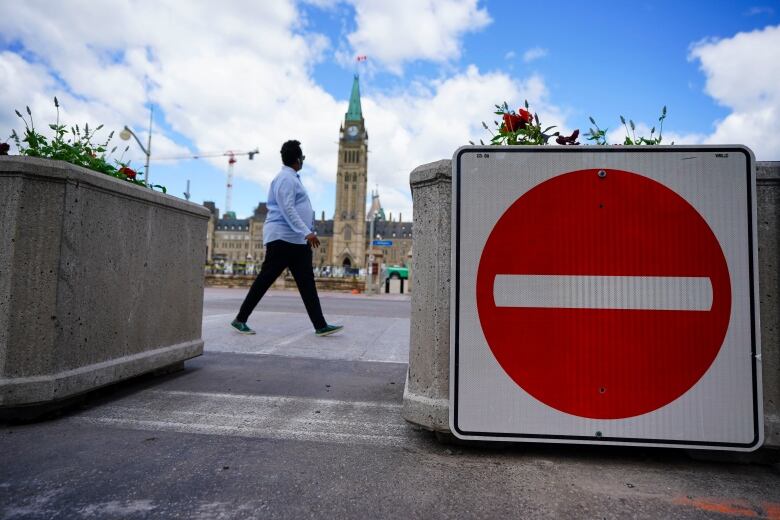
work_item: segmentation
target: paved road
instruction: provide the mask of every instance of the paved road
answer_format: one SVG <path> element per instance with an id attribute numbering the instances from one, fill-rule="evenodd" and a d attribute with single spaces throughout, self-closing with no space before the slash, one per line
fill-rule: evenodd
<path id="1" fill-rule="evenodd" d="M 247 322 L 259 333 L 254 336 L 244 336 L 234 333 L 229 324 L 235 316 L 246 293 L 246 289 L 215 289 L 208 289 L 204 307 L 204 324 L 203 337 L 208 351 L 280 355 L 294 357 L 408 363 L 410 301 L 408 296 L 371 296 L 330 293 L 320 295 L 323 312 L 330 323 L 340 323 L 346 327 L 342 333 L 322 338 L 315 336 L 299 295 L 293 291 L 270 291 Z"/>
<path id="2" fill-rule="evenodd" d="M 147 377 L 108 389 L 61 417 L 32 425 L 0 425 L 0 519 L 31 518 L 166 518 L 197 519 L 322 518 L 780 518 L 780 470 L 770 466 L 693 461 L 680 451 L 627 448 L 595 448 L 529 444 L 487 447 L 464 447 L 438 443 L 430 434 L 405 423 L 399 414 L 406 368 L 409 300 L 323 295 L 325 315 L 348 325 L 343 334 L 326 338 L 314 337 L 296 293 L 271 293 L 249 322 L 261 333 L 255 336 L 232 335 L 226 325 L 243 297 L 243 290 L 211 289 L 206 292 L 204 323 L 205 355 L 187 363 L 185 371 L 162 377 Z"/>

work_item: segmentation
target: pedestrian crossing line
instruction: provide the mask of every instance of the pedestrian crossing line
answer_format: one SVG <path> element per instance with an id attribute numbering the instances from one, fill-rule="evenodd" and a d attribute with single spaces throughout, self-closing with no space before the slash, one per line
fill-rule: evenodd
<path id="1" fill-rule="evenodd" d="M 149 390 L 119 400 L 112 404 L 83 412 L 69 419 L 74 422 L 123 428 L 227 436 L 390 446 L 400 446 L 409 442 L 412 431 L 400 416 L 401 405 L 396 403 L 349 401 L 295 397 L 176 391 Z"/>

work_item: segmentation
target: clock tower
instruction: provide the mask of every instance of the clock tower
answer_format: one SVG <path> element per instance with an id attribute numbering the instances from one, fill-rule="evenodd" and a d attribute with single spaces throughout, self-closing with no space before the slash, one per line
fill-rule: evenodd
<path id="1" fill-rule="evenodd" d="M 336 199 L 334 220 L 331 265 L 355 268 L 364 268 L 366 248 L 366 227 L 367 147 L 368 137 L 364 123 L 361 106 L 358 75 L 355 75 L 348 107 L 343 124 L 340 129 L 337 170 Z"/>

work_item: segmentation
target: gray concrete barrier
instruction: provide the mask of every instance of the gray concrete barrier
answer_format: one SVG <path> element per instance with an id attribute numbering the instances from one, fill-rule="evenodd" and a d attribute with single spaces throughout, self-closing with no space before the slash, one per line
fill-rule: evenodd
<path id="1" fill-rule="evenodd" d="M 209 213 L 206 208 L 67 163 L 34 158 L 0 156 L 0 410 L 56 402 L 123 379 L 181 364 L 185 360 L 202 354 L 203 265 L 205 260 L 205 238 Z"/>
<path id="2" fill-rule="evenodd" d="M 444 160 L 420 166 L 411 173 L 410 181 L 414 208 L 413 227 L 414 233 L 412 266 L 410 276 L 412 282 L 409 366 L 404 392 L 402 414 L 406 420 L 435 431 L 449 432 L 448 410 L 449 402 L 450 297 L 451 209 L 451 160 Z"/>
<path id="3" fill-rule="evenodd" d="M 451 225 L 451 160 L 443 160 L 418 167 L 411 173 L 410 180 L 414 209 L 414 226 L 412 274 L 413 283 L 409 367 L 404 394 L 402 414 L 406 420 L 434 431 L 449 433 L 449 392 Z M 780 297 L 780 252 L 778 248 L 780 244 L 780 162 L 758 162 L 757 167 L 757 212 L 759 247 L 759 275 L 765 440 L 765 446 L 780 448 L 780 309 L 777 304 Z"/>

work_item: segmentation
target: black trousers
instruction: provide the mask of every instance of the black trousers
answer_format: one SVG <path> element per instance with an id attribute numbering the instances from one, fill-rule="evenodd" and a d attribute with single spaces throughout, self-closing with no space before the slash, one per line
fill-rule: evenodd
<path id="1" fill-rule="evenodd" d="M 315 329 L 320 329 L 327 325 L 322 312 L 316 288 L 312 266 L 312 252 L 309 244 L 294 244 L 280 240 L 276 240 L 266 244 L 266 255 L 259 274 L 253 283 L 241 307 L 236 320 L 245 323 L 252 312 L 268 289 L 285 269 L 289 268 L 294 278 L 310 319 Z"/>

